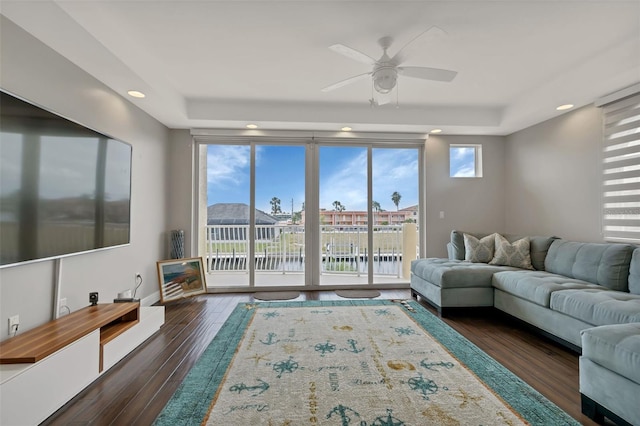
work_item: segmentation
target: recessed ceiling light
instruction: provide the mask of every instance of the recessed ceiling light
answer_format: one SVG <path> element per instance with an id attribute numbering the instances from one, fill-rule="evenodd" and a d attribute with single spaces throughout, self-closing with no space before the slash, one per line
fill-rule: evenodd
<path id="1" fill-rule="evenodd" d="M 557 107 L 556 110 L 561 111 L 567 110 L 572 108 L 575 106 L 572 104 L 565 104 Z"/>
<path id="2" fill-rule="evenodd" d="M 351 127 L 345 126 L 346 127 L 342 127 L 341 130 L 345 132 L 348 132 L 352 130 L 352 128 Z"/>
<path id="3" fill-rule="evenodd" d="M 130 96 L 137 98 L 145 98 L 146 95 L 143 93 L 139 91 L 135 90 L 131 90 L 127 92 Z"/>
<path id="4" fill-rule="evenodd" d="M 259 127 L 255 124 L 251 123 L 252 124 L 248 124 L 247 123 L 246 128 L 251 129 L 255 129 Z"/>
<path id="5" fill-rule="evenodd" d="M 429 133 L 435 133 L 433 134 L 440 133 L 442 132 L 442 129 L 434 129 Z"/>

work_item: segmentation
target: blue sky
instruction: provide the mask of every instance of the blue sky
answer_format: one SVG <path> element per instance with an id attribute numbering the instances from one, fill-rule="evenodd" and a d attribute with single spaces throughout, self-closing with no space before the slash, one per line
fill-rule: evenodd
<path id="1" fill-rule="evenodd" d="M 469 146 L 451 146 L 450 151 L 450 177 L 475 177 L 475 147 Z"/>
<path id="2" fill-rule="evenodd" d="M 268 213 L 272 210 L 270 200 L 274 197 L 280 198 L 282 211 L 290 213 L 292 200 L 294 211 L 300 211 L 304 198 L 305 183 L 304 170 L 305 155 L 303 146 L 258 146 L 256 150 L 256 207 Z M 367 198 L 366 181 L 367 159 L 366 148 L 350 147 L 320 147 L 320 207 L 332 210 L 334 201 L 339 201 L 349 210 L 366 210 Z M 390 196 L 395 190 L 401 194 L 400 208 L 416 205 L 418 196 L 418 149 L 373 149 L 373 199 L 379 202 L 383 210 L 396 210 Z M 223 202 L 237 202 L 249 204 L 250 155 L 249 146 L 219 145 L 210 145 L 208 149 L 207 169 L 208 191 L 208 205 Z"/>

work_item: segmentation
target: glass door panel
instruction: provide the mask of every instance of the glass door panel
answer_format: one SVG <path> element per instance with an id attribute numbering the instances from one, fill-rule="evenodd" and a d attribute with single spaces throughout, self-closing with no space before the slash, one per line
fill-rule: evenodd
<path id="1" fill-rule="evenodd" d="M 412 148 L 391 149 L 387 148 L 373 148 L 372 153 L 372 191 L 373 197 L 372 206 L 374 219 L 373 234 L 373 283 L 409 282 L 410 261 L 417 258 L 418 236 L 417 232 L 418 212 L 418 190 L 419 174 L 418 149 Z"/>
<path id="2" fill-rule="evenodd" d="M 250 145 L 208 145 L 206 167 L 207 191 L 207 222 L 205 228 L 205 248 L 203 256 L 208 274 L 207 279 L 207 287 L 220 287 L 249 286 L 249 244 L 248 240 L 250 212 L 250 166 L 251 160 Z"/>
<path id="3" fill-rule="evenodd" d="M 255 230 L 255 286 L 303 286 L 305 282 L 305 234 L 302 222 L 302 212 L 304 208 L 305 192 L 305 146 L 290 146 L 261 145 L 256 147 L 255 174 L 255 203 L 256 207 Z"/>
<path id="4" fill-rule="evenodd" d="M 367 213 L 368 193 L 367 189 L 368 151 L 366 147 L 346 147 L 320 146 L 319 151 L 319 219 L 320 267 L 320 285 L 359 284 L 368 284 L 368 259 L 370 255 L 367 232 L 368 217 Z"/>

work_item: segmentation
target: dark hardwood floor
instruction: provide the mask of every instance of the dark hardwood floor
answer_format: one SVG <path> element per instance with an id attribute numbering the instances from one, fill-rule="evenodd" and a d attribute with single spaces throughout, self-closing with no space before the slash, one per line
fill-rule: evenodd
<path id="1" fill-rule="evenodd" d="M 146 425 L 151 424 L 237 304 L 254 300 L 250 293 L 210 294 L 166 305 L 165 324 L 158 332 L 45 421 L 45 425 L 78 425 L 82 424 L 103 425 Z M 493 310 L 484 311 L 458 312 L 443 320 L 576 419 L 587 426 L 597 424 L 581 414 L 577 354 L 533 332 Z M 341 298 L 332 291 L 302 292 L 298 300 L 336 300 Z M 410 299 L 409 289 L 383 290 L 380 299 Z M 422 302 L 432 313 L 436 311 Z"/>

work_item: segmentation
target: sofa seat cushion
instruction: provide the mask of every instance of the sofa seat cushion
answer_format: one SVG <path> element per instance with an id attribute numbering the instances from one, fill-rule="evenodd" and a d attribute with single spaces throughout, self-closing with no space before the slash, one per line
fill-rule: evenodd
<path id="1" fill-rule="evenodd" d="M 550 300 L 552 293 L 560 290 L 571 289 L 581 289 L 596 288 L 601 287 L 585 281 L 569 278 L 543 271 L 531 271 L 517 270 L 496 273 L 493 278 L 492 285 L 496 288 L 505 292 L 526 300 L 548 308 L 550 305 Z"/>
<path id="2" fill-rule="evenodd" d="M 620 375 L 640 384 L 640 323 L 632 323 L 628 324 L 620 324 L 596 327 L 587 329 L 581 332 L 582 349 L 582 356 Z"/>
<path id="3" fill-rule="evenodd" d="M 434 258 L 425 258 L 412 261 L 411 266 L 411 272 L 422 279 L 442 288 L 462 288 L 491 287 L 491 282 L 493 274 L 497 272 L 517 269 L 509 267 L 495 266 L 482 263 L 473 263 L 457 260 L 453 260 Z"/>
<path id="4" fill-rule="evenodd" d="M 555 292 L 551 295 L 550 308 L 595 326 L 640 322 L 640 295 L 635 295 L 623 292 L 618 292 L 602 288 L 600 289 L 566 290 Z"/>

